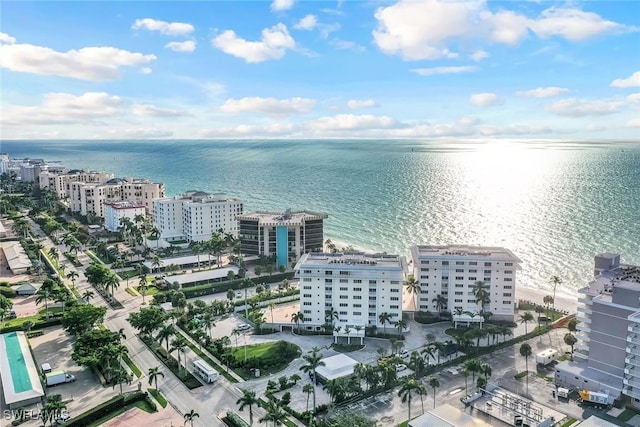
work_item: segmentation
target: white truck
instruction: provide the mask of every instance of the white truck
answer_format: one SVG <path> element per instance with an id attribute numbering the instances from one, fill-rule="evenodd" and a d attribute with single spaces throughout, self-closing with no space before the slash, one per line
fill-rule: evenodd
<path id="1" fill-rule="evenodd" d="M 57 370 L 45 374 L 45 380 L 46 386 L 54 386 L 60 384 L 74 382 L 75 380 L 75 376 L 68 374 L 62 370 Z"/>
<path id="2" fill-rule="evenodd" d="M 536 354 L 536 364 L 539 365 L 545 366 L 552 362 L 556 359 L 558 351 L 554 349 L 547 349 L 545 350 L 540 352 Z"/>
<path id="3" fill-rule="evenodd" d="M 612 396 L 607 393 L 595 392 L 587 390 L 579 390 L 578 393 L 580 397 L 578 402 L 586 405 L 593 406 L 600 409 L 603 408 L 612 406 L 614 400 Z"/>

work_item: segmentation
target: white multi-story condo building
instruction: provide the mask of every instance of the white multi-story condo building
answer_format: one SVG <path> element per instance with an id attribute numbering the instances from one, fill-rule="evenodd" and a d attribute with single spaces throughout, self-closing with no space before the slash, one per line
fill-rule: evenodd
<path id="1" fill-rule="evenodd" d="M 144 205 L 136 202 L 124 201 L 119 202 L 104 202 L 104 209 L 105 229 L 112 232 L 116 232 L 121 226 L 121 220 L 124 218 L 128 218 L 133 222 L 136 216 L 141 215 L 145 217 L 146 213 Z"/>
<path id="2" fill-rule="evenodd" d="M 393 324 L 402 318 L 402 291 L 403 283 L 406 279 L 407 265 L 404 257 L 393 255 L 354 253 L 319 253 L 313 252 L 302 255 L 295 267 L 296 274 L 300 281 L 300 310 L 305 318 L 302 327 L 318 330 L 324 325 L 333 323 L 342 327 L 340 331 L 334 331 L 334 336 L 346 336 L 345 325 L 351 329 L 349 337 L 363 337 L 365 327 L 376 326 L 380 331 L 384 328 L 393 329 Z M 383 324 L 379 318 L 382 313 L 389 314 L 389 320 Z M 327 314 L 333 311 L 338 312 L 338 319 L 333 319 Z"/>
<path id="3" fill-rule="evenodd" d="M 619 254 L 603 253 L 595 256 L 595 279 L 579 290 L 576 337 L 578 341 L 574 347 L 574 362 L 564 361 L 556 366 L 555 380 L 557 385 L 580 388 L 591 391 L 608 393 L 612 398 L 618 398 L 622 394 L 627 395 L 634 406 L 640 407 L 640 266 L 621 264 Z"/>
<path id="4" fill-rule="evenodd" d="M 473 313 L 488 312 L 492 313 L 492 319 L 514 321 L 516 276 L 521 260 L 509 250 L 501 247 L 489 247 L 458 245 L 418 245 L 412 247 L 413 274 L 420 287 L 417 310 L 437 312 L 436 298 L 440 295 L 446 299 L 446 309 L 454 313 L 460 310 Z M 483 304 L 475 298 L 474 287 L 477 282 L 483 282 L 489 295 Z M 482 316 L 459 316 L 463 321 L 481 322 Z"/>
<path id="5" fill-rule="evenodd" d="M 152 214 L 152 203 L 153 199 L 162 198 L 165 194 L 164 184 L 160 183 L 153 183 L 145 179 L 123 178 L 125 179 L 114 178 L 102 183 L 96 183 L 74 182 L 70 182 L 70 205 L 72 212 L 76 212 L 82 215 L 93 215 L 104 218 L 104 203 L 109 202 L 128 201 L 137 202 L 144 205 L 147 214 Z"/>
<path id="6" fill-rule="evenodd" d="M 115 177 L 112 173 L 108 173 L 80 170 L 75 169 L 67 171 L 63 169 L 56 170 L 49 168 L 39 174 L 39 185 L 41 189 L 48 189 L 56 192 L 61 201 L 71 197 L 71 182 L 94 183 L 104 183 Z"/>
<path id="7" fill-rule="evenodd" d="M 265 212 L 253 212 L 238 216 L 239 226 L 239 234 L 241 241 L 241 249 L 243 254 L 256 256 L 277 257 L 277 266 L 288 267 L 290 262 L 298 260 L 302 254 L 310 252 L 321 252 L 323 248 L 323 222 L 328 216 L 323 213 L 317 213 L 305 211 L 295 211 L 287 210 L 283 213 Z"/>
<path id="8" fill-rule="evenodd" d="M 238 232 L 238 225 L 237 216 L 243 213 L 243 203 L 238 199 L 232 198 L 222 194 L 210 194 L 199 191 L 190 191 L 183 195 L 170 198 L 153 199 L 153 214 L 155 226 L 160 232 L 160 238 L 169 241 L 183 240 L 192 241 L 205 241 L 210 239 L 212 234 L 221 231 L 236 236 Z"/>

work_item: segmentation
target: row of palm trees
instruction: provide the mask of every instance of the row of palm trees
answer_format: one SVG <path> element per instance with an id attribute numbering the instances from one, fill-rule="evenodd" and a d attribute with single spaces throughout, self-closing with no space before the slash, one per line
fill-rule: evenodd
<path id="1" fill-rule="evenodd" d="M 212 234 L 211 238 L 205 241 L 194 241 L 190 242 L 189 246 L 193 254 L 198 257 L 198 266 L 200 266 L 200 254 L 205 253 L 209 255 L 209 268 L 211 265 L 211 256 L 215 255 L 216 259 L 216 264 L 220 267 L 222 254 L 226 251 L 232 252 L 238 258 L 240 254 L 240 239 L 229 233 L 223 233 L 222 229 Z"/>
<path id="2" fill-rule="evenodd" d="M 408 409 L 408 419 L 411 420 L 411 407 L 414 394 L 419 396 L 421 401 L 422 412 L 424 415 L 424 398 L 427 394 L 427 387 L 421 382 L 412 377 L 407 376 L 402 378 L 399 390 L 398 391 L 398 395 L 401 399 L 402 403 L 407 403 Z M 428 382 L 429 386 L 433 389 L 433 404 L 434 410 L 436 403 L 436 389 L 440 387 L 440 383 L 438 377 L 431 377 Z"/>

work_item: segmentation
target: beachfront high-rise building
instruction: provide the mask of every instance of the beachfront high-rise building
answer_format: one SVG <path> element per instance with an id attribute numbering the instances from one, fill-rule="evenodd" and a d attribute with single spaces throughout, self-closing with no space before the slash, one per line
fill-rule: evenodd
<path id="1" fill-rule="evenodd" d="M 328 216 L 323 213 L 317 213 L 305 211 L 293 211 L 287 210 L 283 213 L 265 212 L 256 212 L 238 215 L 239 227 L 239 234 L 241 241 L 241 250 L 243 254 L 257 256 L 276 257 L 278 267 L 283 266 L 288 267 L 290 262 L 298 260 L 302 254 L 310 252 L 321 252 L 323 248 L 323 222 Z"/>
<path id="2" fill-rule="evenodd" d="M 56 192 L 61 201 L 71 197 L 71 182 L 96 183 L 103 183 L 114 178 L 113 174 L 109 173 L 89 171 L 75 169 L 69 170 L 58 168 L 56 169 L 49 168 L 39 174 L 39 185 L 41 189 L 48 189 Z"/>
<path id="3" fill-rule="evenodd" d="M 351 338 L 364 337 L 364 327 L 375 326 L 380 330 L 384 328 L 393 328 L 393 324 L 402 318 L 402 290 L 407 272 L 407 263 L 403 256 L 392 255 L 353 253 L 312 253 L 302 255 L 295 267 L 296 275 L 300 280 L 300 309 L 304 317 L 303 327 L 319 330 L 324 324 L 333 324 L 341 327 L 339 332 L 334 331 L 334 336 L 347 337 L 347 330 Z M 383 324 L 380 320 L 381 313 L 387 313 L 389 320 Z M 337 312 L 338 318 L 333 318 L 331 312 Z"/>
<path id="4" fill-rule="evenodd" d="M 112 232 L 116 232 L 121 226 L 121 220 L 124 218 L 128 218 L 133 222 L 137 215 L 146 216 L 145 206 L 137 202 L 125 201 L 121 201 L 119 202 L 104 202 L 104 211 L 105 229 Z"/>
<path id="5" fill-rule="evenodd" d="M 220 193 L 212 195 L 201 191 L 190 191 L 182 195 L 174 197 L 157 199 L 153 200 L 153 211 L 154 223 L 160 233 L 160 238 L 169 241 L 185 240 L 190 241 L 205 241 L 210 239 L 212 234 L 221 231 L 236 236 L 238 235 L 238 225 L 237 216 L 243 213 L 243 203 L 238 199 L 232 198 Z"/>
<path id="6" fill-rule="evenodd" d="M 70 182 L 70 205 L 72 212 L 76 212 L 86 216 L 93 215 L 104 218 L 104 203 L 124 201 L 138 202 L 144 206 L 147 214 L 152 214 L 152 203 L 153 199 L 162 198 L 165 194 L 164 184 L 160 183 L 153 183 L 145 179 L 123 178 L 125 179 L 114 178 L 102 183 L 88 183 L 76 181 Z"/>
<path id="7" fill-rule="evenodd" d="M 611 253 L 603 253 L 595 256 L 594 280 L 579 290 L 576 337 L 578 341 L 574 350 L 574 362 L 561 362 L 556 367 L 555 379 L 557 385 L 573 387 L 599 392 L 607 392 L 616 399 L 621 393 L 630 397 L 634 406 L 640 406 L 640 266 L 620 264 L 620 255 Z"/>
<path id="8" fill-rule="evenodd" d="M 492 313 L 492 319 L 514 321 L 516 274 L 521 260 L 506 248 L 459 245 L 418 245 L 412 247 L 413 274 L 420 287 L 417 310 L 436 312 L 443 305 L 437 303 L 438 296 L 442 296 L 446 302 L 446 309 L 453 313 L 460 310 L 473 313 L 488 312 Z M 477 300 L 473 286 L 482 281 L 488 294 L 484 304 Z M 453 317 L 464 322 L 480 322 L 483 317 L 463 315 Z"/>

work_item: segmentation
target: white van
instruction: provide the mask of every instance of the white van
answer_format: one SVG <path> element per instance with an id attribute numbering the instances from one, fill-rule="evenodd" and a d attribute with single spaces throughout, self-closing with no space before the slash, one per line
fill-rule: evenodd
<path id="1" fill-rule="evenodd" d="M 52 370 L 52 368 L 50 364 L 48 363 L 43 363 L 41 366 L 42 374 L 44 375 L 51 372 Z"/>

